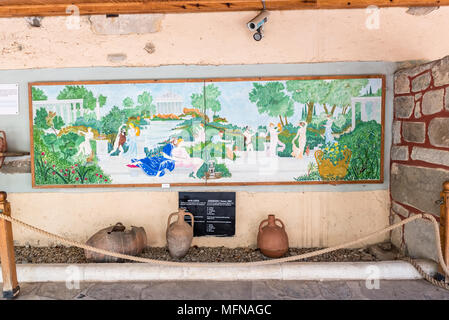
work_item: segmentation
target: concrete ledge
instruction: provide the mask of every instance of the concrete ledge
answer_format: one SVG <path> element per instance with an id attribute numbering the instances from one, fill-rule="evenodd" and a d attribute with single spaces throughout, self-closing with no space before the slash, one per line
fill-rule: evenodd
<path id="1" fill-rule="evenodd" d="M 217 263 L 217 267 L 168 267 L 150 264 L 132 263 L 84 264 L 17 264 L 18 282 L 61 282 L 77 280 L 82 281 L 98 282 L 174 280 L 213 280 L 217 281 L 246 280 L 298 280 L 321 281 L 344 280 L 364 280 L 369 279 L 392 280 L 418 279 L 422 278 L 415 268 L 405 261 L 384 261 L 380 262 L 333 262 L 311 263 L 305 262 L 289 263 L 250 267 L 237 267 L 221 266 Z M 437 264 L 429 260 L 417 260 L 421 267 L 431 275 L 437 273 Z"/>

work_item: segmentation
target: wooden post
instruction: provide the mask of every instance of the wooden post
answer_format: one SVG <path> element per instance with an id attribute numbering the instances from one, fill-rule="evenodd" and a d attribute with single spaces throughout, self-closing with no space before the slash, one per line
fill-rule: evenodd
<path id="1" fill-rule="evenodd" d="M 442 201 L 440 205 L 440 235 L 441 245 L 444 261 L 447 266 L 449 262 L 449 201 L 449 181 L 446 181 L 443 185 L 443 190 L 440 195 L 441 195 Z M 446 283 L 449 283 L 449 276 L 445 275 L 441 267 L 439 267 L 439 271 L 442 279 L 444 278 Z"/>
<path id="2" fill-rule="evenodd" d="M 20 289 L 17 279 L 15 259 L 13 239 L 12 226 L 10 222 L 0 218 L 0 255 L 2 272 L 3 282 L 3 297 L 9 299 L 16 297 L 19 293 Z M 0 212 L 9 216 L 11 215 L 10 205 L 7 199 L 7 192 L 0 192 Z"/>

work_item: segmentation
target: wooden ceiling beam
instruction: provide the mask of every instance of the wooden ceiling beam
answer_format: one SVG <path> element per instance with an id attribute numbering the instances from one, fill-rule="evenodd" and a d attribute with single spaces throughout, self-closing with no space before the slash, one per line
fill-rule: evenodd
<path id="1" fill-rule="evenodd" d="M 449 0 L 317 0 L 317 9 L 340 9 L 363 8 L 367 8 L 368 6 L 387 7 L 418 7 L 441 6 L 445 6 L 449 5 Z"/>
<path id="2" fill-rule="evenodd" d="M 48 16 L 60 16 L 69 15 L 73 12 L 67 10 L 70 5 L 77 5 L 80 15 L 109 14 L 165 13 L 182 13 L 228 11 L 254 11 L 263 9 L 262 0 L 139 0 L 35 0 L 0 0 L 0 17 Z M 314 9 L 340 9 L 363 8 L 373 5 L 380 7 L 402 7 L 425 6 L 449 6 L 449 0 L 265 0 L 266 10 L 291 10 Z"/>

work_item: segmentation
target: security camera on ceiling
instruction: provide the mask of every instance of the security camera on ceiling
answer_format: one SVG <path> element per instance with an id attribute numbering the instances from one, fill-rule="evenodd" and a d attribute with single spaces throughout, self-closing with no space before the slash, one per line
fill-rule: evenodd
<path id="1" fill-rule="evenodd" d="M 264 24 L 266 24 L 268 20 L 269 12 L 264 10 L 257 15 L 257 16 L 247 23 L 247 26 L 250 31 L 256 31 L 253 35 L 254 40 L 259 41 L 263 38 L 263 30 Z"/>

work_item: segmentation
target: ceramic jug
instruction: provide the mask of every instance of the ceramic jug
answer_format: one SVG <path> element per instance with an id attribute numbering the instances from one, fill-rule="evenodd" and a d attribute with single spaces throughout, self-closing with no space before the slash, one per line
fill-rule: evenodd
<path id="1" fill-rule="evenodd" d="M 190 247 L 193 237 L 194 216 L 191 213 L 187 212 L 183 209 L 179 209 L 178 212 L 171 213 L 168 218 L 166 235 L 169 252 L 172 257 L 178 259 L 184 257 L 187 253 Z M 192 224 L 191 226 L 183 219 L 188 214 L 191 218 Z M 171 218 L 176 215 L 178 216 L 177 221 L 170 224 Z"/>
<path id="2" fill-rule="evenodd" d="M 285 228 L 284 223 L 279 219 L 275 218 L 275 215 L 270 214 L 267 219 L 262 221 L 259 226 L 259 230 L 257 240 L 258 247 L 265 256 L 273 258 L 277 258 L 283 256 L 288 250 L 288 237 Z M 281 226 L 276 225 L 277 221 Z M 266 225 L 262 227 L 265 223 Z"/>
<path id="3" fill-rule="evenodd" d="M 102 229 L 93 235 L 86 243 L 87 244 L 94 247 L 119 253 L 137 256 L 143 251 L 147 244 L 147 237 L 144 228 L 132 226 L 130 230 L 126 230 L 126 227 L 120 222 L 113 226 Z M 86 250 L 85 251 L 85 256 L 88 261 L 101 262 L 122 262 L 123 259 L 118 258 Z"/>

